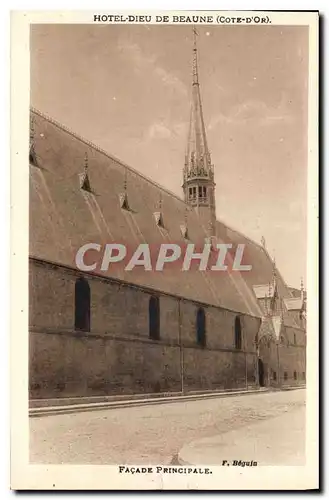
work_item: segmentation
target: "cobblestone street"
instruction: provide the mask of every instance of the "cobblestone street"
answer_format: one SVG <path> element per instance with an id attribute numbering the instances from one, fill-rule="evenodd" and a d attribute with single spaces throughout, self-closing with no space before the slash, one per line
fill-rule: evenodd
<path id="1" fill-rule="evenodd" d="M 233 431 L 239 431 L 240 439 L 244 437 L 244 429 L 255 439 L 258 423 L 260 443 L 268 427 L 273 447 L 282 440 L 282 430 L 285 436 L 291 435 L 291 439 L 285 442 L 285 452 L 293 463 L 295 457 L 303 455 L 304 446 L 305 390 L 288 391 L 219 398 L 136 407 L 30 418 L 30 458 L 32 462 L 39 463 L 106 464 L 172 464 L 182 448 L 193 441 L 214 437 Z M 281 426 L 292 426 L 292 434 Z M 263 454 L 258 441 L 258 453 Z M 261 457 L 251 457 L 255 460 L 261 461 Z M 278 451 L 278 465 L 280 465 L 280 455 Z M 298 428 L 294 429 L 294 421 Z M 251 425 L 253 430 L 250 434 Z"/>

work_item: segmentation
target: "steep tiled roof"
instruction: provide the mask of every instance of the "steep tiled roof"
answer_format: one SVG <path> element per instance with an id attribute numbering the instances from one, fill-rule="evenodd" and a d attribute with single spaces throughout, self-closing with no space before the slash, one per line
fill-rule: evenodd
<path id="1" fill-rule="evenodd" d="M 34 147 L 37 163 L 30 166 L 30 256 L 75 267 L 75 252 L 83 245 L 90 242 L 103 244 L 113 242 L 123 242 L 131 248 L 146 242 L 153 246 L 165 242 L 185 244 L 186 240 L 180 227 L 186 225 L 188 238 L 193 243 L 204 243 L 206 232 L 195 211 L 181 199 L 85 140 L 77 136 L 37 111 L 33 111 L 34 119 Z M 257 316 L 263 316 L 253 290 L 253 286 L 269 283 L 272 275 L 272 262 L 264 249 L 244 236 L 217 221 L 216 229 L 219 242 L 238 244 L 246 243 L 247 261 L 254 266 L 251 272 L 210 272 L 169 270 L 164 272 L 126 271 L 121 267 L 111 268 L 107 275 L 194 300 Z M 86 153 L 88 157 L 88 175 L 90 191 L 82 189 L 79 175 L 83 173 Z M 284 297 L 291 296 L 282 278 L 278 276 L 279 293 Z M 163 219 L 163 227 L 156 223 L 154 214 L 159 211 L 159 199 L 161 199 L 161 215 Z M 130 210 L 121 209 L 125 185 Z"/>

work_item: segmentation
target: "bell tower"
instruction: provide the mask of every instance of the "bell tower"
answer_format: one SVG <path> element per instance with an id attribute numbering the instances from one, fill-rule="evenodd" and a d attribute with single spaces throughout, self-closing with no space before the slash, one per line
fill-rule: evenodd
<path id="1" fill-rule="evenodd" d="M 193 46 L 192 97 L 189 130 L 183 174 L 183 186 L 185 202 L 195 208 L 209 237 L 217 235 L 215 226 L 216 220 L 215 195 L 214 168 L 208 147 L 204 122 L 199 82 L 198 69 L 197 38 L 198 34 L 195 28 L 193 28 Z"/>

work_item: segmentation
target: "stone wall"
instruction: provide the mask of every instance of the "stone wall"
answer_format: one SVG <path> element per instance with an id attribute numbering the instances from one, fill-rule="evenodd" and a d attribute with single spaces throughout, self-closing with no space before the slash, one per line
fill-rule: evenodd
<path id="1" fill-rule="evenodd" d="M 256 357 L 255 340 L 260 324 L 260 318 L 240 314 L 242 338 L 241 351 L 235 348 L 235 335 L 234 328 L 237 312 L 197 303 L 167 294 L 157 293 L 160 303 L 160 340 L 154 340 L 149 337 L 149 298 L 156 293 L 152 290 L 94 275 L 85 275 L 90 287 L 91 303 L 90 332 L 75 331 L 75 282 L 83 274 L 73 269 L 37 260 L 30 259 L 30 394 L 32 398 L 46 397 L 174 392 L 193 390 L 243 388 L 256 384 Z M 200 307 L 204 308 L 206 320 L 206 344 L 203 348 L 197 342 L 196 327 L 196 314 Z"/>
<path id="2" fill-rule="evenodd" d="M 302 385 L 306 384 L 306 338 L 305 331 L 297 328 L 285 327 L 283 334 L 278 343 L 268 340 L 261 341 L 259 355 L 264 364 L 264 378 L 265 386 L 281 387 Z"/>

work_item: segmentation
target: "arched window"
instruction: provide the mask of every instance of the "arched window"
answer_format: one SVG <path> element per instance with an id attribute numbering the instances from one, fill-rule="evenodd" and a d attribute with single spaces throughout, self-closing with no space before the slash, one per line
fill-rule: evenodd
<path id="1" fill-rule="evenodd" d="M 75 329 L 83 331 L 90 331 L 90 288 L 88 282 L 84 278 L 80 278 L 76 280 L 75 287 Z"/>
<path id="2" fill-rule="evenodd" d="M 151 296 L 149 300 L 149 337 L 155 340 L 159 340 L 160 338 L 160 311 L 159 298 L 155 296 Z"/>
<path id="3" fill-rule="evenodd" d="M 237 350 L 241 350 L 242 346 L 241 329 L 241 322 L 239 317 L 236 317 L 235 320 L 235 347 Z"/>
<path id="4" fill-rule="evenodd" d="M 198 345 L 202 346 L 203 348 L 206 344 L 206 322 L 205 313 L 204 309 L 200 307 L 197 312 L 196 321 L 196 325 L 197 341 Z"/>

